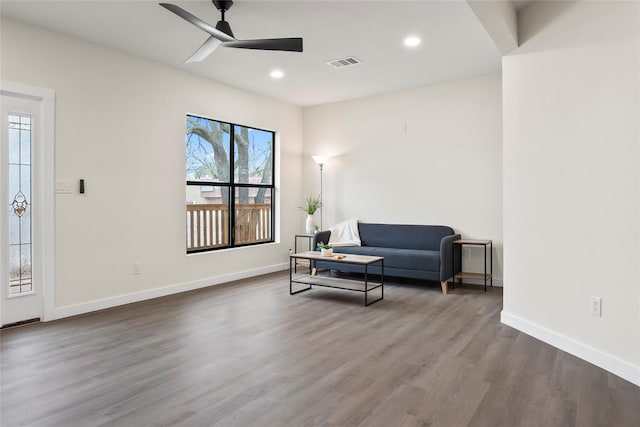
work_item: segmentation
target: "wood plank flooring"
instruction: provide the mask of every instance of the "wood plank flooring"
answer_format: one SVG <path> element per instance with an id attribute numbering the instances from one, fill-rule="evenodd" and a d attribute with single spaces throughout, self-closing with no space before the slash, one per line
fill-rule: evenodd
<path id="1" fill-rule="evenodd" d="M 63 320 L 8 329 L 1 332 L 0 423 L 3 427 L 23 425 L 36 426 L 325 426 L 443 426 L 447 427 L 482 426 L 635 426 L 640 426 L 640 388 L 500 323 L 502 291 L 495 287 L 485 294 L 480 287 L 462 286 L 443 296 L 439 284 L 387 283 L 384 300 L 365 308 L 360 293 L 321 288 L 293 296 L 288 295 L 288 273 L 279 273 Z"/>

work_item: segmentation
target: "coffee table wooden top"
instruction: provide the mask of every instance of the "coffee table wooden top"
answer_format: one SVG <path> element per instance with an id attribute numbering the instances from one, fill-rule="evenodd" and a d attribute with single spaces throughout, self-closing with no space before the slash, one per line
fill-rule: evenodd
<path id="1" fill-rule="evenodd" d="M 289 255 L 291 258 L 300 259 L 324 261 L 353 264 L 366 265 L 381 261 L 385 258 L 384 257 L 376 256 L 335 253 L 331 256 L 322 256 L 320 252 L 316 251 L 308 251 L 306 252 L 298 253 Z M 337 256 L 345 257 L 338 260 Z"/>

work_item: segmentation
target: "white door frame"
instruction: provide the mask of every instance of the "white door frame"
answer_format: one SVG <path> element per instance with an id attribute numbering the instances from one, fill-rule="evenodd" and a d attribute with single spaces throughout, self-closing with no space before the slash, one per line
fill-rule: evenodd
<path id="1" fill-rule="evenodd" d="M 3 95 L 30 99 L 39 102 L 39 107 L 42 138 L 40 138 L 34 150 L 41 161 L 40 167 L 33 174 L 33 182 L 42 189 L 33 201 L 41 207 L 40 214 L 37 218 L 32 218 L 33 234 L 34 273 L 38 272 L 41 279 L 43 305 L 41 315 L 41 321 L 55 320 L 55 265 L 54 261 L 55 237 L 54 177 L 55 111 L 55 94 L 53 90 L 2 80 L 0 84 L 0 93 Z"/>

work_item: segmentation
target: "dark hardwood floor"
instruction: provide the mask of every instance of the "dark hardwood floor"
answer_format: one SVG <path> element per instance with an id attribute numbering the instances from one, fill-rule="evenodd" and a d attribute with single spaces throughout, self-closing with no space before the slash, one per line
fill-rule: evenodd
<path id="1" fill-rule="evenodd" d="M 479 287 L 459 287 L 446 296 L 441 294 L 439 284 L 387 283 L 384 300 L 364 308 L 361 294 L 322 288 L 292 296 L 288 295 L 288 273 L 275 274 L 48 323 L 18 327 L 1 331 L 1 426 L 228 426 L 461 426 L 640 426 L 640 388 L 585 362 L 499 323 L 502 300 L 501 290 L 495 287 L 485 294 Z"/>

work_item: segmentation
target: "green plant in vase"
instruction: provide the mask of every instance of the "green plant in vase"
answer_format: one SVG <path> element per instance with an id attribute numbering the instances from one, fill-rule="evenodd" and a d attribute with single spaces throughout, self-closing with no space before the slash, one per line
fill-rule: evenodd
<path id="1" fill-rule="evenodd" d="M 319 242 L 318 241 L 317 247 L 321 249 L 321 255 L 324 256 L 332 256 L 333 254 L 333 246 L 327 243 L 326 245 L 323 241 Z"/>
<path id="2" fill-rule="evenodd" d="M 305 232 L 308 234 L 313 234 L 318 229 L 315 225 L 313 216 L 318 209 L 323 205 L 320 200 L 320 196 L 315 196 L 310 195 L 305 201 L 304 206 L 297 207 L 307 213 L 307 216 L 305 224 Z"/>
<path id="3" fill-rule="evenodd" d="M 309 215 L 313 215 L 322 205 L 322 204 L 320 200 L 320 196 L 313 197 L 311 194 L 305 201 L 305 202 L 304 206 L 299 206 L 298 208 L 304 211 Z"/>

